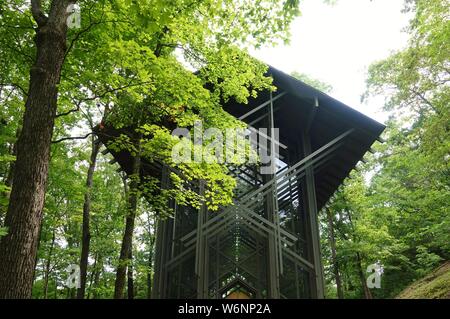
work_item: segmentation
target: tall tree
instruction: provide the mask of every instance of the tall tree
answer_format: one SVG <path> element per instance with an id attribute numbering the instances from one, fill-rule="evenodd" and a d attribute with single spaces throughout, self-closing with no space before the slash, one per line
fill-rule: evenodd
<path id="1" fill-rule="evenodd" d="M 55 230 L 54 228 L 52 235 L 52 237 L 47 259 L 45 266 L 44 275 L 44 298 L 47 299 L 48 297 L 48 289 L 50 273 L 50 269 L 53 255 L 53 251 L 55 243 L 56 237 Z"/>
<path id="2" fill-rule="evenodd" d="M 81 251 L 80 266 L 80 287 L 77 291 L 77 299 L 84 299 L 86 287 L 87 275 L 88 261 L 90 249 L 91 234 L 90 227 L 91 196 L 92 189 L 93 179 L 97 158 L 101 145 L 100 141 L 92 136 L 91 141 L 91 151 L 86 181 L 86 190 L 84 200 L 83 210 L 82 233 Z"/>
<path id="3" fill-rule="evenodd" d="M 336 243 L 333 216 L 331 212 L 328 208 L 326 208 L 327 220 L 327 224 L 329 235 L 329 241 L 331 252 L 331 258 L 336 285 L 337 291 L 337 295 L 339 299 L 343 299 L 344 298 L 342 285 L 340 273 L 339 263 L 337 259 L 336 250 Z"/>
<path id="4" fill-rule="evenodd" d="M 141 136 L 138 136 L 137 145 L 137 151 L 134 157 L 132 167 L 132 174 L 129 179 L 131 179 L 129 189 L 127 189 L 127 181 L 124 179 L 124 188 L 126 189 L 127 205 L 127 210 L 125 227 L 117 270 L 115 285 L 114 296 L 115 299 L 122 299 L 124 295 L 124 289 L 126 280 L 127 268 L 130 273 L 129 265 L 132 261 L 132 248 L 133 236 L 135 221 L 140 195 L 139 182 L 140 184 L 140 170 L 141 166 L 140 143 Z"/>
<path id="5" fill-rule="evenodd" d="M 41 224 L 48 172 L 50 148 L 57 106 L 58 86 L 66 49 L 67 26 L 66 22 L 68 5 L 75 2 L 66 0 L 52 1 L 48 17 L 43 13 L 40 0 L 31 0 L 31 11 L 37 24 L 36 33 L 36 56 L 34 64 L 30 71 L 30 80 L 21 133 L 17 142 L 17 154 L 10 200 L 4 226 L 8 227 L 8 234 L 0 240 L 0 298 L 27 298 L 31 297 L 31 292 L 40 224 Z"/>
<path id="6" fill-rule="evenodd" d="M 135 297 L 135 290 L 133 268 L 133 259 L 132 248 L 128 257 L 129 262 L 127 268 L 127 295 L 128 299 L 134 299 Z"/>

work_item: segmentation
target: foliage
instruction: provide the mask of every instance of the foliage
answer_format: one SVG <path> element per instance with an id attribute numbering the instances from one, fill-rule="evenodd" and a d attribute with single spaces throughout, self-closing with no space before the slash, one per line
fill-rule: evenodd
<path id="1" fill-rule="evenodd" d="M 201 121 L 204 128 L 240 128 L 244 125 L 221 109 L 224 101 L 233 100 L 244 104 L 264 89 L 275 90 L 270 79 L 264 76 L 268 67 L 247 54 L 247 48 L 289 41 L 289 24 L 298 14 L 298 1 L 254 0 L 177 0 L 171 1 L 79 0 L 82 18 L 81 29 L 69 29 L 68 48 L 59 85 L 58 104 L 54 140 L 92 132 L 93 127 L 111 126 L 123 133 L 108 148 L 128 151 L 134 156 L 139 155 L 146 161 L 163 163 L 171 168 L 171 188 L 161 190 L 159 178 L 153 177 L 140 181 L 139 193 L 145 195 L 139 200 L 133 242 L 133 276 L 137 298 L 147 298 L 148 284 L 152 280 L 155 228 L 158 218 L 170 216 L 169 199 L 196 207 L 204 203 L 212 210 L 231 203 L 236 181 L 229 176 L 227 167 L 219 163 L 173 163 L 170 151 L 179 138 L 171 134 L 176 127 L 188 128 L 192 132 L 197 121 Z M 385 109 L 392 114 L 385 135 L 387 143 L 375 146 L 375 154 L 366 158 L 369 162 L 358 167 L 328 206 L 335 231 L 338 262 L 345 298 L 360 298 L 365 295 L 359 272 L 364 274 L 367 266 L 379 260 L 385 266 L 381 289 L 372 291 L 374 298 L 395 297 L 405 286 L 427 273 L 443 261 L 450 259 L 449 170 L 450 81 L 449 60 L 450 17 L 448 0 L 409 0 L 405 9 L 415 14 L 408 30 L 411 39 L 408 48 L 370 66 L 365 99 L 378 94 L 386 97 Z M 53 143 L 48 186 L 39 244 L 33 298 L 73 298 L 75 291 L 65 287 L 68 265 L 78 263 L 80 255 L 82 215 L 90 144 L 82 140 Z M 30 12 L 29 1 L 7 0 L 0 3 L 0 238 L 8 231 L 2 225 L 7 207 L 15 156 L 14 146 L 20 130 L 30 71 L 35 55 L 35 23 Z M 111 298 L 127 210 L 124 179 L 109 155 L 101 155 L 98 161 L 92 188 L 91 229 L 87 292 L 87 298 Z M 328 221 L 322 215 L 320 219 L 328 298 L 336 295 L 335 280 L 332 268 Z M 324 92 L 330 92 L 331 87 L 304 74 L 292 73 L 295 77 Z M 205 195 L 200 196 L 192 190 L 191 183 L 206 182 Z M 186 140 L 198 152 L 208 155 L 206 144 L 196 145 Z M 443 287 L 449 280 L 444 278 L 438 284 Z M 47 10 L 50 1 L 43 1 Z"/>
<path id="2" fill-rule="evenodd" d="M 331 85 L 329 84 L 316 79 L 306 74 L 295 71 L 291 73 L 291 76 L 313 87 L 314 88 L 319 90 L 325 93 L 330 93 L 333 89 Z"/>
<path id="3" fill-rule="evenodd" d="M 360 167 L 366 181 L 362 177 L 352 178 L 337 196 L 330 208 L 334 212 L 335 226 L 338 231 L 338 255 L 341 262 L 346 296 L 362 297 L 361 283 L 357 282 L 355 267 L 355 262 L 348 257 L 360 252 L 364 267 L 378 260 L 385 266 L 381 289 L 373 291 L 375 297 L 394 297 L 408 284 L 429 272 L 441 262 L 450 259 L 450 217 L 448 206 L 450 195 L 449 163 L 450 155 L 450 103 L 449 70 L 450 4 L 447 0 L 407 1 L 407 9 L 415 14 L 409 26 L 410 42 L 406 49 L 395 53 L 386 59 L 373 64 L 369 69 L 365 98 L 375 95 L 383 95 L 386 99 L 385 109 L 392 114 L 385 133 L 386 143 L 375 146 L 376 154 L 367 159 L 369 163 Z M 353 223 L 341 218 L 342 210 L 352 217 Z"/>
<path id="4" fill-rule="evenodd" d="M 83 141 L 70 141 L 71 136 L 81 136 L 90 132 L 99 123 L 123 130 L 123 139 L 117 139 L 112 147 L 129 149 L 133 155 L 139 155 L 149 162 L 162 162 L 183 174 L 173 175 L 172 189 L 160 190 L 158 177 L 142 180 L 139 191 L 149 202 L 139 201 L 134 249 L 134 267 L 138 296 L 144 296 L 146 274 L 151 274 L 151 267 L 145 259 L 152 254 L 153 229 L 142 235 L 143 216 L 158 214 L 163 217 L 171 214 L 166 205 L 169 198 L 196 206 L 205 202 L 211 210 L 230 203 L 235 184 L 224 165 L 217 163 L 196 163 L 176 165 L 170 161 L 169 151 L 176 140 L 170 133 L 176 127 L 192 128 L 195 121 L 201 120 L 205 128 L 215 127 L 222 129 L 243 126 L 221 109 L 221 102 L 231 99 L 244 103 L 263 89 L 272 89 L 271 79 L 264 76 L 267 66 L 248 55 L 247 48 L 289 41 L 289 24 L 299 13 L 297 0 L 278 1 L 274 0 L 239 1 L 225 0 L 177 0 L 173 1 L 87 0 L 78 2 L 81 14 L 81 29 L 68 29 L 68 46 L 58 89 L 58 107 L 53 139 L 69 138 L 64 142 L 53 145 L 33 294 L 35 298 L 73 298 L 74 290 L 64 289 L 67 265 L 79 263 L 82 216 L 89 145 Z M 0 226 L 7 208 L 9 173 L 13 173 L 14 147 L 20 129 L 30 70 L 36 51 L 34 39 L 36 24 L 30 11 L 30 1 L 8 0 L 0 2 Z M 107 298 L 112 296 L 114 277 L 121 237 L 127 212 L 122 178 L 108 162 L 111 158 L 100 157 L 96 170 L 92 189 L 91 230 L 87 293 L 90 298 Z M 187 190 L 186 182 L 206 180 L 206 190 L 202 198 Z M 48 13 L 52 1 L 42 1 L 44 14 Z"/>

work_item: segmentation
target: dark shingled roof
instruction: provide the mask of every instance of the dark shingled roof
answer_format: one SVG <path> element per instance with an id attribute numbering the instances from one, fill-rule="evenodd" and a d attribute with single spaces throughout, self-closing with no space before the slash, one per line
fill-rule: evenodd
<path id="1" fill-rule="evenodd" d="M 301 139 L 301 131 L 309 124 L 311 112 L 315 109 L 315 114 L 311 123 L 310 134 L 312 141 L 312 151 L 316 150 L 351 128 L 356 130 L 345 139 L 345 144 L 336 150 L 333 159 L 315 174 L 316 192 L 318 208 L 322 208 L 355 166 L 363 157 L 384 130 L 385 126 L 326 94 L 270 66 L 268 73 L 273 77 L 274 85 L 278 88 L 277 92 L 273 93 L 274 97 L 281 92 L 286 92 L 287 94 L 275 101 L 274 108 L 275 127 L 280 128 L 280 142 L 288 146 L 298 144 Z M 224 107 L 230 114 L 239 117 L 262 104 L 270 98 L 269 93 L 262 93 L 255 99 L 250 99 L 248 105 L 244 105 L 233 102 L 227 103 Z M 281 155 L 288 158 L 294 158 L 299 155 L 286 153 L 280 148 Z M 315 107 L 317 98 L 319 107 Z M 248 121 L 254 118 L 249 115 Z"/>

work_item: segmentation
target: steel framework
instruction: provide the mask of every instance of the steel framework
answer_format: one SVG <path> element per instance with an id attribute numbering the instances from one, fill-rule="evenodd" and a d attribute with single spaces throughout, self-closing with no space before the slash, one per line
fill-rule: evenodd
<path id="1" fill-rule="evenodd" d="M 383 131 L 384 126 L 359 113 L 338 101 L 271 67 L 269 70 L 279 91 L 274 96 L 268 91 L 248 103 L 250 110 L 235 103 L 224 105 L 224 109 L 247 124 L 250 132 L 259 132 L 260 127 L 268 129 L 265 137 L 269 142 L 269 146 L 262 146 L 271 158 L 272 172 L 264 175 L 257 165 L 246 165 L 229 167 L 238 184 L 235 193 L 234 205 L 222 208 L 219 212 L 209 212 L 205 206 L 198 209 L 178 205 L 175 201 L 169 203 L 174 212 L 173 217 L 158 221 L 157 225 L 153 288 L 153 298 L 225 298 L 234 292 L 243 293 L 250 298 L 324 298 L 324 280 L 321 259 L 318 214 L 321 209 Z M 169 187 L 171 168 L 148 163 L 140 175 L 161 175 L 161 187 Z M 125 171 L 130 172 L 130 155 L 109 150 Z M 115 132 L 99 132 L 99 136 L 105 145 Z M 206 186 L 201 182 L 191 186 L 201 195 Z M 280 128 L 279 140 L 274 134 L 274 128 Z"/>
<path id="2" fill-rule="evenodd" d="M 175 217 L 159 222 L 157 235 L 155 275 L 153 292 L 155 298 L 224 298 L 238 287 L 245 290 L 249 296 L 257 298 L 323 298 L 324 292 L 323 273 L 320 255 L 318 222 L 314 174 L 333 157 L 333 153 L 353 131 L 353 129 L 343 132 L 312 153 L 309 131 L 307 126 L 296 145 L 290 145 L 297 155 L 294 159 L 277 160 L 276 173 L 271 175 L 261 175 L 256 167 L 236 167 L 233 171 L 238 183 L 237 195 L 233 205 L 213 214 L 209 213 L 205 207 L 197 211 L 188 207 L 175 207 Z M 270 93 L 270 99 L 239 118 L 246 121 L 252 116 L 257 116 L 257 121 L 251 121 L 252 125 L 269 124 L 269 128 L 274 128 L 274 102 L 287 93 L 282 93 L 273 98 Z M 270 139 L 271 150 L 273 158 L 277 155 L 273 151 L 274 139 Z"/>

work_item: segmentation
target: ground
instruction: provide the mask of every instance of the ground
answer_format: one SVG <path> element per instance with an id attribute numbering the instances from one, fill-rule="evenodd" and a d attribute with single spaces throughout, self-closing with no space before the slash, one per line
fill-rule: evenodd
<path id="1" fill-rule="evenodd" d="M 444 262 L 444 264 L 437 268 L 425 277 L 415 282 L 408 287 L 395 298 L 402 299 L 450 299 L 450 261 Z"/>

